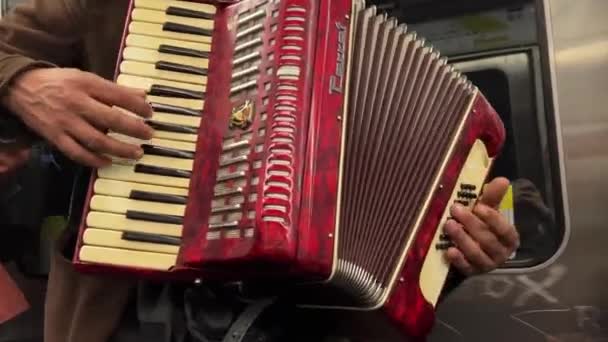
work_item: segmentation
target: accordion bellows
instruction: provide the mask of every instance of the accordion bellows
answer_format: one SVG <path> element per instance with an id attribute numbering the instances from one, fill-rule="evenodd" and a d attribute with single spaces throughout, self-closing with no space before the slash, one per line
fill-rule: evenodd
<path id="1" fill-rule="evenodd" d="M 147 122 L 157 130 L 151 141 L 139 141 L 146 154 L 138 161 L 115 159 L 112 165 L 92 173 L 74 258 L 75 266 L 85 272 L 118 273 L 147 278 L 193 281 L 202 279 L 249 284 L 283 284 L 302 306 L 363 310 L 382 310 L 407 336 L 424 336 L 433 324 L 434 309 L 450 268 L 442 256 L 451 245 L 441 231 L 454 201 L 472 207 L 479 196 L 493 161 L 501 149 L 506 135 L 499 117 L 478 89 L 446 62 L 440 53 L 400 22 L 357 0 L 243 0 L 238 2 L 206 3 L 195 1 L 132 0 L 116 70 L 116 83 L 145 89 L 156 113 Z M 134 140 L 113 132 L 108 133 L 121 140 Z"/>

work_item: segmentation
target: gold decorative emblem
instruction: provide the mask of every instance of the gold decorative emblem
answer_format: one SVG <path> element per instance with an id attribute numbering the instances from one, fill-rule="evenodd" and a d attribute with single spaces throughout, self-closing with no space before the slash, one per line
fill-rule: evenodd
<path id="1" fill-rule="evenodd" d="M 230 127 L 231 129 L 235 128 L 246 129 L 252 124 L 254 113 L 254 105 L 251 100 L 247 100 L 242 104 L 233 108 L 230 119 Z"/>

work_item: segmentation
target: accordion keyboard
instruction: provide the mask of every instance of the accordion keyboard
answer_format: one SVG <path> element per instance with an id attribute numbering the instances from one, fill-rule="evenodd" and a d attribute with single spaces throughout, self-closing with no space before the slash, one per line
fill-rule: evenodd
<path id="1" fill-rule="evenodd" d="M 165 270 L 175 265 L 181 240 L 182 227 L 192 172 L 198 131 L 205 101 L 209 56 L 211 49 L 215 7 L 207 4 L 183 1 L 135 0 L 129 21 L 128 30 L 116 82 L 121 85 L 144 89 L 154 111 L 153 117 L 147 120 L 148 124 L 155 129 L 155 135 L 150 141 L 142 141 L 114 132 L 107 133 L 120 140 L 140 144 L 144 151 L 143 157 L 137 161 L 114 159 L 112 165 L 98 170 L 98 177 L 95 181 L 79 256 L 84 261 Z M 128 115 L 133 115 L 123 110 Z"/>

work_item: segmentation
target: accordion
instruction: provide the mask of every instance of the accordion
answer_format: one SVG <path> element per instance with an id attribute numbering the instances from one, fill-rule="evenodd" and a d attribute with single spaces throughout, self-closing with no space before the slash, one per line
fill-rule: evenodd
<path id="1" fill-rule="evenodd" d="M 114 138 L 141 144 L 146 154 L 139 160 L 116 160 L 109 166 L 92 171 L 72 263 L 81 271 L 180 281 L 218 281 L 233 284 L 279 283 L 288 285 L 300 306 L 345 310 L 382 310 L 407 336 L 425 335 L 433 323 L 434 309 L 451 267 L 444 260 L 445 250 L 452 244 L 441 231 L 454 201 L 472 207 L 505 140 L 505 131 L 500 118 L 480 91 L 450 65 L 443 56 L 408 27 L 360 0 L 245 0 L 234 2 L 131 0 L 116 68 L 115 83 L 146 90 L 155 114 L 146 121 L 156 130 L 153 138 L 144 142 L 110 131 Z"/>

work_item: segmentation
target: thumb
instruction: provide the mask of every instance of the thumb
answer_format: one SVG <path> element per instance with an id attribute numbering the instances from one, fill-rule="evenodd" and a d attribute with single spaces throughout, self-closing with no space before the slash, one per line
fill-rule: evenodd
<path id="1" fill-rule="evenodd" d="M 505 195 L 508 189 L 510 183 L 509 180 L 503 177 L 499 177 L 494 179 L 483 187 L 480 202 L 492 208 L 497 208 Z"/>

